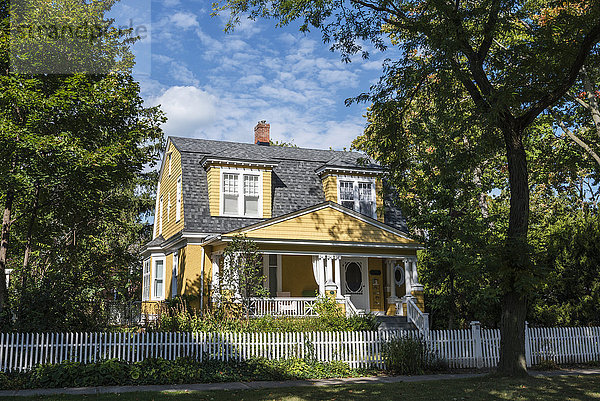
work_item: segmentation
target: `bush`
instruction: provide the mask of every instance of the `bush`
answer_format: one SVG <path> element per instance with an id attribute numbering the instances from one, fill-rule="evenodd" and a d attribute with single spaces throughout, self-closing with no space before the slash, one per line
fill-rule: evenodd
<path id="1" fill-rule="evenodd" d="M 207 332 L 299 332 L 322 331 L 366 331 L 377 330 L 378 324 L 373 315 L 346 317 L 339 305 L 333 299 L 326 297 L 319 297 L 315 306 L 318 317 L 285 317 L 265 316 L 257 318 L 246 319 L 229 315 L 222 310 L 216 310 L 201 316 L 188 306 L 185 300 L 168 301 L 160 310 L 158 319 L 147 329 L 153 331 L 194 332 L 198 331 Z"/>
<path id="2" fill-rule="evenodd" d="M 403 337 L 399 337 L 391 340 L 384 344 L 382 348 L 382 355 L 388 369 L 391 373 L 405 375 L 416 375 L 423 374 L 427 371 L 437 371 L 446 369 L 444 361 L 429 351 L 428 351 L 425 343 L 421 338 Z"/>
<path id="3" fill-rule="evenodd" d="M 189 357 L 169 361 L 159 358 L 151 358 L 140 362 L 130 363 L 113 359 L 89 364 L 67 361 L 53 365 L 38 365 L 28 372 L 10 373 L 0 373 L 0 389 L 45 388 L 121 385 L 168 384 L 227 382 L 234 381 L 308 379 L 356 376 L 362 375 L 367 372 L 351 369 L 344 362 L 317 362 L 296 358 L 281 360 L 272 360 L 264 358 L 256 358 L 243 361 L 233 361 L 225 362 L 207 358 L 201 362 Z"/>

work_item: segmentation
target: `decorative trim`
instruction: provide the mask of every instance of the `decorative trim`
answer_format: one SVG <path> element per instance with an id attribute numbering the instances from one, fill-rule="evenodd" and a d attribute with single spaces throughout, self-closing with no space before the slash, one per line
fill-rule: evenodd
<path id="1" fill-rule="evenodd" d="M 248 237 L 254 242 L 267 244 L 312 245 L 352 247 L 367 248 L 379 248 L 402 249 L 424 249 L 423 245 L 417 244 L 387 243 L 352 242 L 344 242 L 309 240 L 281 239 L 259 238 Z M 224 242 L 231 242 L 233 237 L 221 236 L 220 240 Z M 409 256 L 403 254 L 400 258 L 405 258 Z M 206 241 L 203 245 L 208 244 Z"/>
<path id="2" fill-rule="evenodd" d="M 316 169 L 315 171 L 319 176 L 321 173 L 332 174 L 338 173 L 353 174 L 367 174 L 380 175 L 385 172 L 380 168 L 370 168 L 352 167 L 330 166 L 325 165 Z"/>

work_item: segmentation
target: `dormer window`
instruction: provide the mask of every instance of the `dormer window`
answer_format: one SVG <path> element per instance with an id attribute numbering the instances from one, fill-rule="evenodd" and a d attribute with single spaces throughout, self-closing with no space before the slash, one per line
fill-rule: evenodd
<path id="1" fill-rule="evenodd" d="M 376 206 L 375 183 L 373 179 L 364 177 L 340 177 L 338 181 L 339 182 L 338 191 L 338 197 L 339 203 L 343 206 L 356 211 L 373 218 L 376 218 Z"/>
<path id="2" fill-rule="evenodd" d="M 255 170 L 243 170 L 223 169 L 222 178 L 221 209 L 221 214 L 226 216 L 247 217 L 261 217 L 261 195 L 261 171 Z"/>

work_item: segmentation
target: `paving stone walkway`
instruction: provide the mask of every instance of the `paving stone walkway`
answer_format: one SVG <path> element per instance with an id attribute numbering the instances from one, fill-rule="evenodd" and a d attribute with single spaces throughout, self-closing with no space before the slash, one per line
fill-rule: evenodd
<path id="1" fill-rule="evenodd" d="M 322 379 L 308 380 L 268 381 L 213 383 L 170 385 L 115 386 L 68 388 L 13 390 L 6 390 L 0 391 L 0 397 L 35 396 L 64 394 L 73 395 L 90 395 L 111 393 L 150 392 L 195 392 L 217 390 L 240 390 L 295 387 L 344 385 L 349 384 L 364 384 L 410 382 L 419 382 L 437 380 L 447 380 L 469 378 L 483 376 L 487 373 L 459 373 L 455 374 L 444 374 L 409 376 L 377 376 L 354 378 Z M 531 376 L 591 375 L 600 375 L 600 369 L 572 369 L 570 370 L 546 371 L 530 371 Z"/>

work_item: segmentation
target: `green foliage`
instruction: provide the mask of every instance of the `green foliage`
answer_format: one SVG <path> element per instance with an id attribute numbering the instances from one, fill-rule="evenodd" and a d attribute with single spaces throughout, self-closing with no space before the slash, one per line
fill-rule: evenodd
<path id="1" fill-rule="evenodd" d="M 600 326 L 600 250 L 598 246 L 600 242 L 600 222 L 598 216 L 580 212 L 564 217 L 558 222 L 550 227 L 547 236 L 545 252 L 540 255 L 540 263 L 544 263 L 549 273 L 541 288 L 532 299 L 528 317 L 531 324 L 543 326 Z"/>
<path id="2" fill-rule="evenodd" d="M 20 373 L 0 373 L 0 389 L 41 388 L 123 385 L 166 384 L 231 382 L 237 381 L 266 380 L 315 379 L 364 375 L 365 371 L 350 369 L 347 364 L 337 361 L 328 363 L 310 362 L 297 358 L 282 360 L 275 360 L 263 358 L 226 362 L 206 358 L 201 362 L 193 358 L 187 357 L 171 361 L 159 358 L 152 358 L 139 362 L 129 363 L 113 359 L 89 364 L 67 361 L 53 365 L 37 365 L 31 371 Z"/>
<path id="3" fill-rule="evenodd" d="M 233 316 L 220 310 L 201 316 L 194 311 L 180 304 L 166 311 L 162 311 L 154 325 L 150 326 L 148 330 L 182 332 L 193 332 L 197 331 L 208 332 L 301 332 L 324 331 L 368 331 L 377 329 L 378 325 L 373 315 L 347 317 L 332 309 L 322 315 L 315 317 L 284 317 L 266 316 L 248 319 L 243 319 L 238 316 Z"/>
<path id="4" fill-rule="evenodd" d="M 0 276 L 4 277 L 3 268 L 13 268 L 9 302 L 13 328 L 21 330 L 59 330 L 98 329 L 106 325 L 105 314 L 96 313 L 98 299 L 128 300 L 136 298 L 141 275 L 139 251 L 151 236 L 146 217 L 153 208 L 152 192 L 156 181 L 156 172 L 143 173 L 155 167 L 163 137 L 159 126 L 165 118 L 158 108 L 146 108 L 139 94 L 139 85 L 131 76 L 133 61 L 128 45 L 134 40 L 129 33 L 110 29 L 89 50 L 96 53 L 86 53 L 87 45 L 79 49 L 84 53 L 70 54 L 70 64 L 64 73 L 8 72 L 12 47 L 7 44 L 20 38 L 12 36 L 10 29 L 1 29 L 0 63 L 3 73 L 0 77 L 0 201 L 12 224 L 3 224 L 10 237 L 7 259 L 0 258 Z M 110 23 L 104 16 L 114 2 L 109 0 L 89 2 L 43 2 L 33 0 L 22 2 L 3 2 L 3 7 L 21 7 L 19 21 L 37 26 L 46 23 L 67 27 L 82 23 L 105 26 Z M 42 34 L 39 42 L 23 48 L 39 68 L 52 61 L 45 58 L 46 44 Z M 6 11 L 2 16 L 2 24 L 8 25 L 11 15 Z M 0 279 L 0 310 L 5 299 Z M 101 72 L 89 73 L 92 66 L 101 68 Z M 67 48 L 74 43 L 59 43 Z"/>
<path id="5" fill-rule="evenodd" d="M 421 338 L 403 337 L 399 337 L 391 340 L 384 344 L 382 350 L 382 355 L 388 370 L 394 374 L 407 375 L 417 375 L 425 373 L 427 371 L 438 371 L 447 369 L 442 359 L 439 358 L 427 350 L 425 342 Z"/>
<path id="6" fill-rule="evenodd" d="M 263 256 L 259 252 L 258 247 L 255 242 L 242 235 L 235 235 L 225 249 L 222 256 L 222 262 L 219 268 L 218 275 L 218 286 L 216 290 L 219 295 L 219 307 L 228 313 L 235 313 L 240 312 L 247 317 L 249 316 L 250 299 L 253 297 L 264 297 L 268 295 L 268 291 L 264 286 L 265 278 L 262 274 L 263 270 Z"/>

